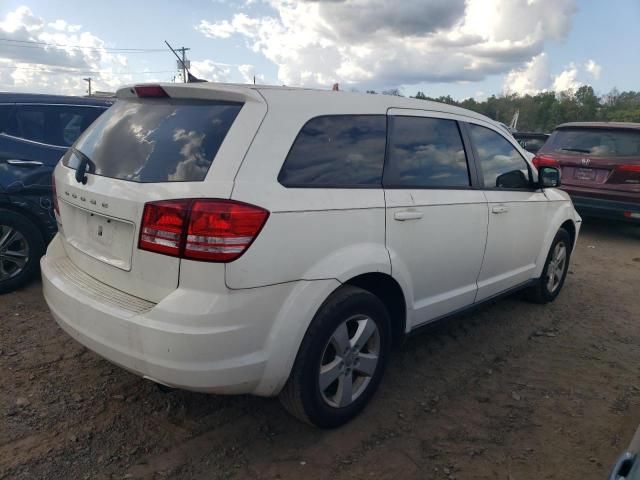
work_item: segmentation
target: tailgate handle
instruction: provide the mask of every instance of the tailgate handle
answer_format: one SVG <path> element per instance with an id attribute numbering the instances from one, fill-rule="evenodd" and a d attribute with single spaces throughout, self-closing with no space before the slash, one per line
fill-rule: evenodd
<path id="1" fill-rule="evenodd" d="M 500 214 L 508 212 L 509 210 L 508 206 L 504 205 L 498 205 L 492 207 L 492 213 L 496 214 Z"/>
<path id="2" fill-rule="evenodd" d="M 33 167 L 43 166 L 43 163 L 39 161 L 26 160 L 14 159 L 7 159 L 6 163 L 14 166 Z"/>
<path id="3" fill-rule="evenodd" d="M 423 213 L 418 211 L 407 210 L 405 211 L 401 211 L 394 213 L 394 219 L 399 221 L 414 220 L 420 219 L 423 217 Z"/>

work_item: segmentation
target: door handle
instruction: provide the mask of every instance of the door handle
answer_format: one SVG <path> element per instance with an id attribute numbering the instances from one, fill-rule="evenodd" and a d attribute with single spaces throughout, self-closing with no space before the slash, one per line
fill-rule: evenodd
<path id="1" fill-rule="evenodd" d="M 505 213 L 509 211 L 509 207 L 505 205 L 498 205 L 492 207 L 492 213 L 496 214 L 500 214 Z"/>
<path id="2" fill-rule="evenodd" d="M 25 160 L 15 159 L 9 159 L 5 161 L 7 163 L 14 166 L 18 166 L 33 167 L 42 166 L 43 164 L 42 162 L 38 161 Z"/>
<path id="3" fill-rule="evenodd" d="M 423 213 L 418 211 L 412 211 L 408 210 L 406 211 L 401 211 L 394 213 L 394 219 L 399 221 L 414 220 L 420 219 L 423 217 Z"/>

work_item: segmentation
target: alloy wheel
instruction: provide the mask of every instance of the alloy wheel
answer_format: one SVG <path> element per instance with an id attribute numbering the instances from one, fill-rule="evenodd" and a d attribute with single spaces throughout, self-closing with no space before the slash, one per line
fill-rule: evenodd
<path id="1" fill-rule="evenodd" d="M 29 245 L 24 235 L 13 227 L 0 224 L 0 281 L 5 281 L 15 277 L 23 271 L 29 259 Z"/>
<path id="2" fill-rule="evenodd" d="M 355 315 L 342 322 L 334 331 L 324 349 L 320 364 L 318 380 L 322 398 L 329 405 L 336 408 L 343 408 L 348 406 L 356 400 L 367 388 L 377 368 L 380 355 L 380 333 L 376 324 L 371 318 L 365 315 Z"/>
<path id="3" fill-rule="evenodd" d="M 563 277 L 567 259 L 567 249 L 564 242 L 558 242 L 555 247 L 547 269 L 547 288 L 550 293 L 554 293 L 559 287 Z"/>

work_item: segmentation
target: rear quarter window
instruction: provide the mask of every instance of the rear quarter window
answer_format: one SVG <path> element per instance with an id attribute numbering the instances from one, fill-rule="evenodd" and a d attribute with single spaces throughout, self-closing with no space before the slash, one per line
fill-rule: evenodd
<path id="1" fill-rule="evenodd" d="M 292 146 L 280 172 L 278 179 L 281 184 L 287 187 L 363 188 L 381 186 L 386 140 L 386 115 L 332 115 L 313 118 L 303 126 Z"/>
<path id="2" fill-rule="evenodd" d="M 193 181 L 203 181 L 221 145 L 243 104 L 235 102 L 203 102 L 163 99 L 159 100 L 120 100 L 96 120 L 82 135 L 63 159 L 63 164 L 75 169 L 80 162 L 76 150 L 89 160 L 89 169 L 94 174 L 107 177 L 143 183 Z"/>

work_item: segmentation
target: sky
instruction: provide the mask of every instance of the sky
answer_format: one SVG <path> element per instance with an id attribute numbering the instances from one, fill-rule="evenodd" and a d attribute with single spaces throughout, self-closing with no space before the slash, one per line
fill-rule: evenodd
<path id="1" fill-rule="evenodd" d="M 342 90 L 385 90 L 398 88 L 406 96 L 421 91 L 430 96 L 450 95 L 457 99 L 472 97 L 481 100 L 492 94 L 517 93 L 521 94 L 574 89 L 587 84 L 603 95 L 615 87 L 621 90 L 640 90 L 640 0 L 252 0 L 110 1 L 0 0 L 0 90 L 85 95 L 88 83 L 82 79 L 92 77 L 93 90 L 114 91 L 121 85 L 146 82 L 173 81 L 178 74 L 175 57 L 165 46 L 164 39 L 175 47 L 188 47 L 192 73 L 206 80 L 243 83 L 256 83 L 327 88 L 338 82 Z"/>

